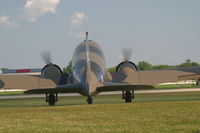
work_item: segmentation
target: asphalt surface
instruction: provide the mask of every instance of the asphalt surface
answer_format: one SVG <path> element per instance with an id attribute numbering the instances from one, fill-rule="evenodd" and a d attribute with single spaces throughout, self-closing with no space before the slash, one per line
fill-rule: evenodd
<path id="1" fill-rule="evenodd" d="M 168 93 L 183 92 L 196 92 L 200 91 L 200 88 L 186 88 L 182 89 L 172 89 L 156 90 L 136 90 L 135 92 L 136 94 L 147 93 Z M 0 96 L 0 99 L 17 99 L 32 98 L 41 98 L 46 96 L 43 94 L 33 94 L 35 95 L 30 94 L 28 95 L 16 95 L 4 96 Z M 116 91 L 112 92 L 103 92 L 98 95 L 113 95 L 120 94 L 123 92 L 119 91 Z M 66 93 L 62 94 L 59 94 L 57 95 L 61 97 L 66 96 L 81 96 L 80 94 L 74 93 Z"/>

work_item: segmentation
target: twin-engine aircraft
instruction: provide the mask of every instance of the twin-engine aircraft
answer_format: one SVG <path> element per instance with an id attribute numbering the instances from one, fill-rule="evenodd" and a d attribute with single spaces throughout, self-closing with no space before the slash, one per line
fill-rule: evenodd
<path id="1" fill-rule="evenodd" d="M 43 55 L 47 63 L 41 71 L 41 75 L 27 75 L 28 69 L 22 70 L 20 74 L 0 74 L 0 88 L 11 89 L 25 89 L 24 93 L 29 94 L 46 94 L 46 101 L 51 105 L 55 105 L 58 98 L 58 93 L 78 93 L 84 96 L 88 96 L 87 100 L 88 104 L 92 104 L 93 100 L 92 96 L 96 95 L 101 92 L 110 91 L 122 91 L 122 98 L 125 99 L 125 102 L 131 102 L 134 97 L 134 90 L 143 89 L 149 89 L 154 87 L 152 86 L 160 83 L 171 82 L 181 80 L 195 79 L 196 80 L 200 78 L 200 67 L 192 67 L 172 69 L 161 70 L 143 71 L 139 71 L 136 65 L 127 58 L 116 67 L 116 72 L 110 73 L 106 71 L 105 59 L 102 50 L 99 45 L 95 42 L 88 39 L 88 34 L 86 31 L 86 36 L 85 40 L 78 45 L 74 52 L 72 60 L 72 68 L 73 74 L 63 74 L 59 66 L 52 63 L 48 55 Z"/>

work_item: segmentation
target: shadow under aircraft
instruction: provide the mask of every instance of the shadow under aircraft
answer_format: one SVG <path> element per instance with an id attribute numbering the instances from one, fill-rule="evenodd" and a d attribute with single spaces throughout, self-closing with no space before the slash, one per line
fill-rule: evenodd
<path id="1" fill-rule="evenodd" d="M 25 73 L 28 69 L 25 71 L 21 70 L 19 74 L 0 74 L 0 88 L 11 89 L 24 89 L 24 94 L 46 94 L 46 100 L 50 105 L 54 105 L 58 99 L 58 93 L 78 93 L 84 96 L 87 96 L 87 100 L 88 104 L 93 104 L 93 96 L 101 92 L 112 91 L 122 91 L 122 98 L 127 102 L 131 102 L 134 97 L 134 90 L 145 89 L 149 89 L 154 87 L 152 86 L 161 83 L 172 82 L 182 80 L 187 80 L 191 79 L 196 80 L 200 79 L 200 67 L 190 67 L 178 69 L 153 70 L 145 71 L 139 71 L 137 67 L 134 63 L 129 60 L 130 52 L 125 52 L 124 56 L 124 60 L 116 68 L 116 72 L 110 73 L 106 71 L 105 59 L 102 50 L 98 44 L 92 40 L 88 40 L 88 35 L 87 31 L 85 40 L 78 45 L 75 50 L 73 54 L 72 63 L 72 69 L 73 73 L 68 75 L 62 73 L 62 71 L 58 65 L 52 63 L 49 53 L 44 54 L 43 57 L 46 63 L 43 69 L 41 69 L 41 75 L 29 75 Z"/>

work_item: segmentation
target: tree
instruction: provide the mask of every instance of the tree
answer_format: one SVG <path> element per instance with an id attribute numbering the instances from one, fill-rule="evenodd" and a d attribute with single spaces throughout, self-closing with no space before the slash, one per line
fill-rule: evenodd
<path id="1" fill-rule="evenodd" d="M 64 68 L 63 69 L 63 73 L 71 74 L 72 72 L 72 61 L 71 59 L 68 63 L 68 65 Z"/>
<path id="2" fill-rule="evenodd" d="M 162 69 L 171 68 L 175 68 L 177 66 L 165 65 L 156 65 L 152 66 L 152 69 Z"/>
<path id="3" fill-rule="evenodd" d="M 0 70 L 9 70 L 6 68 L 0 68 Z"/>
<path id="4" fill-rule="evenodd" d="M 116 72 L 116 67 L 111 67 L 106 70 L 109 72 Z"/>
<path id="5" fill-rule="evenodd" d="M 177 66 L 178 67 L 185 67 L 196 66 L 200 66 L 199 64 L 195 62 L 191 62 L 191 60 L 189 59 L 185 59 L 187 60 L 183 63 Z"/>
<path id="6" fill-rule="evenodd" d="M 141 70 L 148 70 L 152 69 L 152 65 L 145 61 L 140 61 L 138 64 L 138 69 Z"/>
<path id="7" fill-rule="evenodd" d="M 191 66 L 200 66 L 200 64 L 196 63 L 197 62 L 193 62 L 192 61 Z"/>

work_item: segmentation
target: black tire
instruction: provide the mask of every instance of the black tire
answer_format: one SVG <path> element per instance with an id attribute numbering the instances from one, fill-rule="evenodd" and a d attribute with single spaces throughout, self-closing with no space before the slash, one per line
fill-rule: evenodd
<path id="1" fill-rule="evenodd" d="M 93 98 L 90 96 L 88 96 L 87 101 L 88 104 L 93 104 Z"/>
<path id="2" fill-rule="evenodd" d="M 49 106 L 55 106 L 55 101 L 49 101 Z"/>
<path id="3" fill-rule="evenodd" d="M 56 101 L 54 93 L 50 93 L 52 94 L 49 94 L 49 102 L 48 100 L 49 106 L 55 106 L 55 103 Z"/>
<path id="4" fill-rule="evenodd" d="M 132 100 L 131 91 L 126 91 L 125 94 L 125 102 L 128 103 L 132 102 Z"/>

